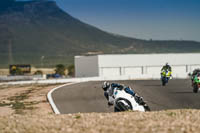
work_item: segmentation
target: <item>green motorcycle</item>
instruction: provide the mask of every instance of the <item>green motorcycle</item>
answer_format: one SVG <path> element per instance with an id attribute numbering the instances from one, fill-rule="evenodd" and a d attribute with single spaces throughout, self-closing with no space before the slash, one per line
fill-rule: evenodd
<path id="1" fill-rule="evenodd" d="M 192 77 L 192 81 L 193 91 L 194 93 L 198 93 L 198 92 L 200 89 L 200 75 L 195 75 L 193 79 Z"/>

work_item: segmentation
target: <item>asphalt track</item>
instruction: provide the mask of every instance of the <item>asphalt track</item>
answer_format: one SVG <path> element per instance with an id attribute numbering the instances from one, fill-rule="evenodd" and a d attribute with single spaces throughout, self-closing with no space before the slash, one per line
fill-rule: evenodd
<path id="1" fill-rule="evenodd" d="M 144 80 L 136 81 L 132 80 L 126 81 L 111 81 L 114 82 L 121 83 L 131 87 L 141 96 L 143 96 L 144 99 L 150 107 L 152 111 L 171 109 L 200 109 L 200 93 L 193 93 L 191 85 L 191 81 L 187 79 L 183 80 L 170 80 L 167 86 L 161 86 L 161 82 L 158 80 Z M 82 112 L 80 113 L 93 112 L 113 112 L 113 107 L 108 107 L 107 102 L 103 94 L 101 87 L 102 82 L 86 82 L 84 83 L 80 83 L 63 87 L 57 90 L 52 93 L 52 97 L 57 107 L 61 114 Z"/>

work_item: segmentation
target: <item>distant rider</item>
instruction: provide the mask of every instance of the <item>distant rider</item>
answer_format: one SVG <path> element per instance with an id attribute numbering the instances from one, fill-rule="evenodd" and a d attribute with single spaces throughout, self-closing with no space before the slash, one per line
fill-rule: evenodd
<path id="1" fill-rule="evenodd" d="M 131 88 L 120 84 L 115 83 L 111 83 L 110 85 L 110 83 L 105 81 L 102 86 L 102 88 L 104 91 L 104 95 L 108 101 L 108 105 L 113 105 L 114 103 L 114 98 L 113 96 L 114 88 L 116 88 L 120 90 L 123 90 L 127 93 L 131 95 L 135 98 L 136 102 L 140 103 L 139 104 L 143 102 L 143 98 L 138 96 Z"/>
<path id="2" fill-rule="evenodd" d="M 171 66 L 167 63 L 162 67 L 161 71 L 164 70 L 172 71 L 172 70 Z"/>
<path id="3" fill-rule="evenodd" d="M 172 74 L 172 70 L 171 66 L 167 63 L 162 67 L 161 72 L 162 75 L 162 72 L 167 72 L 168 70 L 169 74 L 168 76 L 170 76 L 171 78 Z"/>
<path id="4" fill-rule="evenodd" d="M 194 84 L 194 79 L 198 77 L 200 77 L 200 69 L 195 69 L 192 74 L 191 76 L 192 84 Z"/>

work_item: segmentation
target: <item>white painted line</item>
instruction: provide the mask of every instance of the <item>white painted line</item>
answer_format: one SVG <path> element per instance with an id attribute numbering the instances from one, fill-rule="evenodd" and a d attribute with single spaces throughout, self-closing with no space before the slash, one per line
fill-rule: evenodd
<path id="1" fill-rule="evenodd" d="M 79 82 L 75 82 L 73 83 L 68 83 L 57 87 L 52 89 L 52 90 L 48 92 L 47 97 L 50 104 L 55 114 L 60 114 L 60 112 L 56 106 L 54 102 L 52 97 L 52 93 L 56 90 L 65 86 L 71 85 L 74 84 L 81 83 Z"/>

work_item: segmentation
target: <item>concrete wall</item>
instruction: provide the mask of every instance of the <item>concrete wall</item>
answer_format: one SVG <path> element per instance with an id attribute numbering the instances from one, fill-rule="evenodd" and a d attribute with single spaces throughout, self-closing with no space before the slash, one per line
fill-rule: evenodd
<path id="1" fill-rule="evenodd" d="M 85 70 L 84 73 L 86 77 L 92 74 L 87 74 L 89 73 L 94 73 L 93 70 L 98 71 L 93 67 L 98 67 L 99 71 L 99 73 L 95 73 L 96 74 L 92 76 L 110 77 L 121 76 L 128 76 L 133 78 L 144 77 L 159 78 L 160 76 L 160 71 L 163 65 L 167 62 L 172 66 L 173 76 L 174 77 L 180 78 L 187 77 L 188 73 L 193 71 L 194 69 L 199 68 L 200 68 L 200 63 L 196 59 L 200 59 L 200 54 L 187 53 L 185 54 L 138 54 L 116 55 L 98 55 L 98 56 L 79 58 L 79 61 L 83 61 L 81 64 L 88 58 L 88 59 L 85 64 L 91 64 L 90 61 L 92 61 L 94 65 L 93 64 L 90 71 L 88 67 L 87 69 L 87 73 Z M 79 73 L 81 72 L 76 73 L 81 77 L 82 76 L 78 74 Z"/>
<path id="2" fill-rule="evenodd" d="M 75 76 L 78 77 L 90 77 L 99 76 L 98 61 L 98 56 L 75 56 Z"/>
<path id="3" fill-rule="evenodd" d="M 120 67 L 127 66 L 125 67 L 132 66 L 159 66 L 165 64 L 167 61 L 169 64 L 178 65 L 183 65 L 187 64 L 189 65 L 200 64 L 196 59 L 198 59 L 200 58 L 200 54 L 193 54 L 187 53 L 185 54 L 140 54 L 114 55 L 99 55 L 99 67 L 117 67 L 122 66 Z"/>

